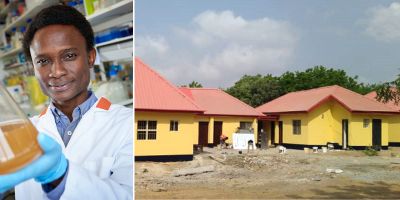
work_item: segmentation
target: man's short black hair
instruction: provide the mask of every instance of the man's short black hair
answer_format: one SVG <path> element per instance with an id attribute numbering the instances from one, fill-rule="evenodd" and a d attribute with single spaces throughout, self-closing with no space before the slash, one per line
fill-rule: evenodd
<path id="1" fill-rule="evenodd" d="M 85 39 L 86 43 L 86 47 L 88 51 L 94 48 L 94 35 L 93 30 L 90 24 L 82 14 L 74 8 L 69 6 L 59 5 L 55 5 L 49 7 L 42 10 L 34 17 L 25 34 L 23 40 L 23 50 L 25 54 L 28 61 L 32 61 L 30 50 L 30 46 L 36 32 L 42 28 L 51 25 L 71 25 L 75 27 L 82 35 Z"/>

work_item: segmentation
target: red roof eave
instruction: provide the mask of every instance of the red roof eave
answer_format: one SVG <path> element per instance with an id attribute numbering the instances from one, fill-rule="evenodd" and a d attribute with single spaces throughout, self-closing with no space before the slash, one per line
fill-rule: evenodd
<path id="1" fill-rule="evenodd" d="M 135 108 L 135 111 L 139 111 L 156 112 L 174 112 L 189 113 L 202 114 L 205 112 L 201 110 L 176 110 L 170 109 L 172 110 L 160 109 L 151 109 L 139 108 Z"/>
<path id="2" fill-rule="evenodd" d="M 292 111 L 276 112 L 264 112 L 265 115 L 272 115 L 287 114 L 305 114 L 309 112 L 306 110 L 303 111 Z"/>
<path id="3" fill-rule="evenodd" d="M 387 111 L 389 112 L 375 111 L 354 111 L 351 113 L 366 114 L 372 114 L 387 115 L 391 115 L 400 114 L 400 112 L 393 112 Z"/>
<path id="4" fill-rule="evenodd" d="M 238 117 L 254 117 L 256 118 L 264 116 L 262 115 L 241 115 L 237 114 L 239 115 L 231 114 L 201 114 L 204 116 L 223 116 Z"/>
<path id="5" fill-rule="evenodd" d="M 337 99 L 337 98 L 332 95 L 329 95 L 323 99 L 315 104 L 310 108 L 306 111 L 308 112 L 312 112 L 311 111 L 317 108 L 321 105 L 331 100 L 332 99 L 336 100 L 339 104 L 343 106 L 347 111 L 352 112 L 354 111 L 346 105 L 341 101 Z"/>
<path id="6" fill-rule="evenodd" d="M 279 120 L 279 115 L 266 115 L 258 117 L 258 120 L 262 120 L 273 121 Z"/>

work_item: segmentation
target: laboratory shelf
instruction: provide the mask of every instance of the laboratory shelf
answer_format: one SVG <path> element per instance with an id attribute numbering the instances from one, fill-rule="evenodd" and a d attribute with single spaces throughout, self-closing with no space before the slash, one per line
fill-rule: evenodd
<path id="1" fill-rule="evenodd" d="M 133 35 L 129 36 L 123 37 L 122 38 L 118 38 L 105 42 L 97 44 L 96 45 L 97 48 L 109 45 L 111 45 L 126 41 L 127 40 L 131 40 L 133 39 Z"/>
<path id="2" fill-rule="evenodd" d="M 13 27 L 17 27 L 22 26 L 27 24 L 26 20 L 34 16 L 38 13 L 44 8 L 49 6 L 50 5 L 55 4 L 58 2 L 54 0 L 44 0 L 41 2 L 36 6 L 29 10 L 25 11 L 23 15 L 19 16 L 15 21 L 7 25 L 6 26 L 2 31 L 0 34 L 4 34 L 5 32 L 9 32 Z"/>
<path id="3" fill-rule="evenodd" d="M 133 10 L 133 0 L 123 0 L 111 6 L 98 11 L 86 17 L 86 19 L 90 22 L 92 26 L 94 26 L 114 18 L 121 15 L 122 14 L 130 12 Z"/>
<path id="4" fill-rule="evenodd" d="M 0 55 L 0 59 L 10 56 L 17 54 L 17 53 L 22 52 L 22 47 L 18 48 L 12 50 Z"/>

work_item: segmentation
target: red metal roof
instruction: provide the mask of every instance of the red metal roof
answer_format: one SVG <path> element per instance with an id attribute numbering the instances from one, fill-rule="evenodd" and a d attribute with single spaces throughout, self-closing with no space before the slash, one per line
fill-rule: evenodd
<path id="1" fill-rule="evenodd" d="M 184 87 L 179 89 L 193 99 L 199 106 L 205 110 L 204 114 L 207 115 L 233 116 L 255 116 L 253 117 L 263 116 L 263 114 L 257 111 L 252 107 L 234 97 L 219 89 L 213 88 L 188 88 Z"/>
<path id="2" fill-rule="evenodd" d="M 398 110 L 400 111 L 400 104 L 395 105 L 397 104 L 392 100 L 390 101 L 386 102 L 388 103 L 383 103 L 387 106 L 388 106 L 393 109 Z M 372 92 L 371 92 L 365 95 L 364 96 L 375 101 L 379 102 L 376 98 L 377 95 L 375 91 L 374 91 Z"/>
<path id="3" fill-rule="evenodd" d="M 362 95 L 336 85 L 330 86 L 296 92 L 292 92 L 282 96 L 256 108 L 259 112 L 266 113 L 285 113 L 308 112 L 317 107 L 325 102 L 333 99 L 338 102 L 343 106 L 350 112 L 378 113 L 398 113 L 398 111 L 387 106 L 383 104 L 370 99 Z"/>
<path id="4" fill-rule="evenodd" d="M 203 111 L 195 102 L 184 94 L 175 86 L 169 82 L 152 69 L 147 65 L 143 63 L 139 58 L 135 58 L 135 110 L 156 111 L 163 111 L 186 112 L 198 112 L 202 113 Z"/>

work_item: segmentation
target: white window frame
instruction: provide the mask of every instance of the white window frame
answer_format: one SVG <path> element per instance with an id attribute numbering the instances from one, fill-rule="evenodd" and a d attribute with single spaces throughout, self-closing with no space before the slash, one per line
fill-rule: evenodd
<path id="1" fill-rule="evenodd" d="M 293 134 L 296 135 L 301 135 L 301 120 L 292 120 Z"/>
<path id="2" fill-rule="evenodd" d="M 368 128 L 370 123 L 370 119 L 363 119 L 363 128 Z"/>
<path id="3" fill-rule="evenodd" d="M 137 140 L 156 140 L 157 136 L 157 121 L 153 120 L 138 120 L 137 125 L 138 123 L 137 132 Z M 139 124 L 144 122 L 145 124 L 145 128 L 139 127 Z M 152 122 L 153 127 L 150 127 L 150 126 Z M 143 136 L 144 133 L 144 137 L 138 137 L 141 135 Z"/>
<path id="4" fill-rule="evenodd" d="M 170 130 L 171 132 L 175 132 L 179 131 L 179 121 L 177 120 L 171 120 L 170 123 Z"/>

